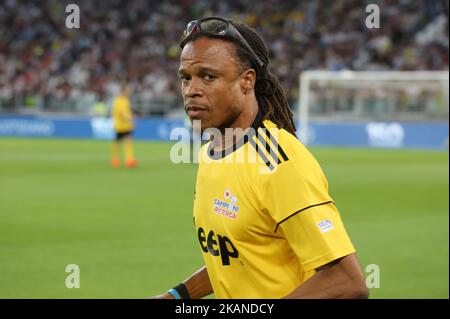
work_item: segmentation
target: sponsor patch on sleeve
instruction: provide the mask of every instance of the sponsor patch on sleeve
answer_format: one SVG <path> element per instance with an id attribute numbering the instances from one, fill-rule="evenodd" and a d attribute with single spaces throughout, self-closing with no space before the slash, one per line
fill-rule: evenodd
<path id="1" fill-rule="evenodd" d="M 332 220 L 327 219 L 322 221 L 321 221 L 317 223 L 318 228 L 319 228 L 322 233 L 325 233 L 329 231 L 334 229 L 334 227 L 331 221 Z"/>

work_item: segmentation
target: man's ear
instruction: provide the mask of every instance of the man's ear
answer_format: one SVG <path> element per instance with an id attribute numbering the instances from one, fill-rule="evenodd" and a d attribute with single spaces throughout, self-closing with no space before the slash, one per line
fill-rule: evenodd
<path id="1" fill-rule="evenodd" d="M 248 69 L 242 73 L 241 78 L 241 89 L 244 94 L 249 94 L 253 89 L 255 85 L 256 79 L 256 73 L 254 69 Z"/>

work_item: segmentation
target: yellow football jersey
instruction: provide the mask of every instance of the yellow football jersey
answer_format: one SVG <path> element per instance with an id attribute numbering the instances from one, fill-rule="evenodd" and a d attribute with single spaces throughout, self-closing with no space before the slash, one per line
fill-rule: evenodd
<path id="1" fill-rule="evenodd" d="M 263 120 L 260 112 L 245 138 L 232 147 L 218 153 L 214 153 L 210 142 L 201 147 L 194 202 L 194 222 L 200 247 L 216 298 L 280 298 L 286 296 L 315 273 L 315 269 L 338 258 L 351 254 L 355 250 L 347 234 L 337 210 L 328 194 L 327 181 L 318 163 L 296 137 L 267 120 Z"/>
<path id="2" fill-rule="evenodd" d="M 125 132 L 133 130 L 133 118 L 129 98 L 121 95 L 115 98 L 113 102 L 113 108 L 112 112 L 114 124 L 114 128 L 116 132 Z"/>

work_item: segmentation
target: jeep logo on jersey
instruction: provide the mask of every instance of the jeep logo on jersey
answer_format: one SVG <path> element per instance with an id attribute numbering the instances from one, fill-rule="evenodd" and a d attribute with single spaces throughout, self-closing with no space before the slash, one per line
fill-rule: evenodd
<path id="1" fill-rule="evenodd" d="M 230 257 L 236 258 L 240 255 L 237 250 L 228 237 L 217 234 L 217 235 L 211 230 L 206 237 L 206 233 L 201 226 L 198 230 L 198 237 L 201 248 L 205 253 L 209 253 L 214 256 L 221 256 L 222 266 L 230 265 Z"/>

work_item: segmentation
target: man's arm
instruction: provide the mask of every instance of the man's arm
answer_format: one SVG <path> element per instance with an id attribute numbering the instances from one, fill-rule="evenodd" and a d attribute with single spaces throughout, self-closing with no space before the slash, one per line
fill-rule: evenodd
<path id="1" fill-rule="evenodd" d="M 322 205 L 318 205 L 293 215 L 279 223 L 279 232 L 284 235 L 303 268 L 309 271 L 315 269 L 316 273 L 289 294 L 286 298 L 368 298 L 368 290 L 365 284 L 365 279 L 355 253 L 355 250 L 350 240 L 336 207 L 331 202 Z"/>
<path id="2" fill-rule="evenodd" d="M 120 110 L 120 116 L 123 122 L 130 124 L 131 124 L 133 119 L 132 116 L 131 105 L 128 100 L 122 100 L 121 103 L 119 110 Z"/>
<path id="3" fill-rule="evenodd" d="M 213 291 L 209 277 L 207 271 L 206 266 L 204 266 L 185 280 L 183 282 L 187 289 L 191 299 L 199 299 L 204 297 L 214 292 Z M 157 296 L 151 297 L 151 299 L 174 299 L 173 295 L 166 292 L 162 294 Z"/>
<path id="4" fill-rule="evenodd" d="M 351 254 L 338 259 L 316 269 L 317 273 L 284 298 L 294 299 L 307 298 L 311 299 L 330 298 L 368 298 L 369 291 L 365 284 L 364 277 L 355 254 Z"/>

